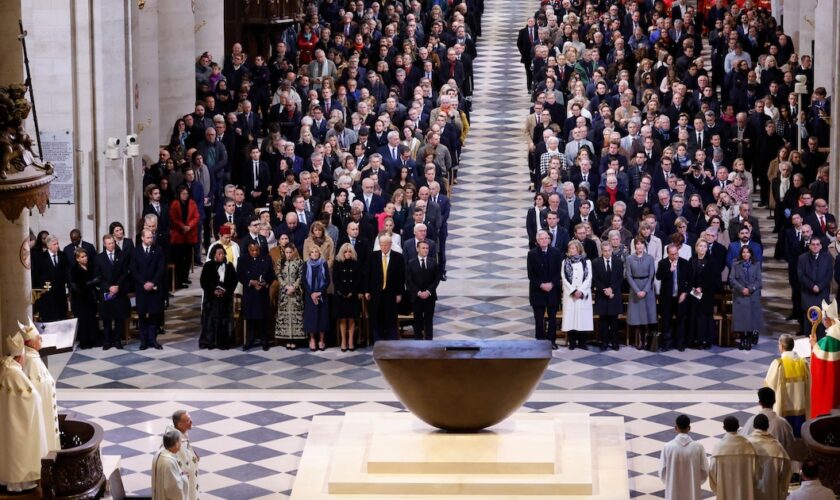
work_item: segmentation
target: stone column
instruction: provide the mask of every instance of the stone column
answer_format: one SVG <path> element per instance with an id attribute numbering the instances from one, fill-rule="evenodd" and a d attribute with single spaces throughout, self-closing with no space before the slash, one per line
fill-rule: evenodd
<path id="1" fill-rule="evenodd" d="M 18 220 L 12 223 L 0 214 L 0 263 L 4 270 L 3 276 L 4 292 L 0 292 L 0 341 L 4 334 L 17 332 L 16 319 L 23 319 L 32 312 L 30 303 L 31 287 L 30 273 L 20 262 L 20 247 L 24 237 L 28 238 L 28 209 Z M 18 21 L 21 17 L 21 6 L 18 0 L 0 1 L 0 46 L 5 47 L 0 53 L 0 86 L 23 81 L 23 61 L 22 48 L 18 38 L 19 29 Z M 0 354 L 5 348 L 0 344 Z"/>
<path id="2" fill-rule="evenodd" d="M 840 145 L 840 100 L 836 97 L 840 95 L 840 65 L 836 64 L 836 60 L 831 60 L 830 69 L 833 79 L 830 86 L 827 86 L 828 93 L 832 98 L 832 104 L 831 115 L 833 119 L 833 125 L 831 129 L 830 146 L 831 151 L 829 155 L 830 176 L 829 205 L 831 213 L 836 213 L 840 205 L 840 175 L 837 168 L 838 163 L 837 158 Z M 830 7 L 830 26 L 840 26 L 840 4 L 830 0 L 825 0 Z M 840 47 L 840 30 L 834 28 L 830 33 L 834 48 Z M 832 53 L 832 57 L 836 58 L 836 54 Z"/>
<path id="3" fill-rule="evenodd" d="M 815 7 L 815 28 L 814 81 L 815 87 L 825 87 L 831 96 L 838 95 L 831 91 L 834 85 L 835 78 L 834 76 L 837 64 L 837 55 L 838 46 L 836 40 L 836 26 L 834 22 L 833 12 L 837 7 L 837 0 L 817 0 Z"/>
<path id="4" fill-rule="evenodd" d="M 798 43 L 795 47 L 799 55 L 814 55 L 812 49 L 812 43 L 815 39 L 815 35 L 816 25 L 815 16 L 818 0 L 799 0 L 798 7 L 800 15 L 798 20 L 794 20 L 794 24 L 798 21 L 799 29 L 799 39 Z"/>
<path id="5" fill-rule="evenodd" d="M 795 50 L 801 53 L 800 40 L 800 15 L 799 0 L 785 0 L 783 9 L 784 21 L 784 31 L 790 36 L 794 43 Z"/>
<path id="6" fill-rule="evenodd" d="M 194 19 L 195 27 L 195 45 L 196 55 L 207 51 L 211 53 L 215 61 L 222 63 L 225 54 L 224 41 L 224 8 L 223 3 L 216 0 L 195 0 L 195 7 Z"/>
<path id="7" fill-rule="evenodd" d="M 169 130 L 169 125 L 165 126 L 160 121 L 159 66 L 158 0 L 147 0 L 143 9 L 139 9 L 136 2 L 131 2 L 132 10 L 133 65 L 134 85 L 132 101 L 134 108 L 134 119 L 133 128 L 138 137 L 141 149 L 141 158 L 135 160 L 134 171 L 138 173 L 142 170 L 141 161 L 151 164 L 157 162 L 163 129 Z M 142 195 L 138 192 L 136 198 L 142 201 Z"/>
<path id="8" fill-rule="evenodd" d="M 191 8 L 191 2 L 166 0 L 158 2 L 159 80 L 159 112 L 160 128 L 159 137 L 162 144 L 168 143 L 169 137 L 176 118 L 194 110 L 195 92 L 195 78 L 194 67 L 196 56 L 195 39 L 191 35 L 195 29 L 193 12 Z"/>

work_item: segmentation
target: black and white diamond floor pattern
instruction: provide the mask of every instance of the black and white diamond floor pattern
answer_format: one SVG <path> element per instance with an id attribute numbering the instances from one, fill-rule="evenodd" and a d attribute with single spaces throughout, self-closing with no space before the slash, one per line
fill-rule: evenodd
<path id="1" fill-rule="evenodd" d="M 289 493 L 312 416 L 353 411 L 400 411 L 366 349 L 344 354 L 335 349 L 315 353 L 274 349 L 270 351 L 201 351 L 196 347 L 199 326 L 198 293 L 194 288 L 179 292 L 168 311 L 163 351 L 139 351 L 135 342 L 124 351 L 89 350 L 73 352 L 57 379 L 62 407 L 99 422 L 106 430 L 105 454 L 120 454 L 127 491 L 148 493 L 150 462 L 168 413 L 181 406 L 190 409 L 197 428 L 190 435 L 201 456 L 203 498 L 283 498 Z M 448 248 L 448 281 L 442 283 L 435 322 L 436 339 L 513 339 L 533 337 L 533 317 L 527 301 L 525 212 L 531 203 L 522 130 L 529 103 L 524 87 L 524 73 L 515 44 L 517 31 L 537 4 L 529 0 L 487 0 L 475 70 L 476 80 L 470 133 L 463 152 L 458 184 L 454 189 Z M 751 352 L 714 348 L 710 351 L 651 353 L 625 348 L 617 352 L 558 351 L 535 394 L 543 402 L 529 402 L 522 411 L 580 412 L 624 416 L 627 426 L 631 496 L 662 496 L 662 483 L 655 477 L 659 450 L 672 436 L 673 419 L 679 411 L 692 415 L 692 429 L 710 450 L 724 415 L 751 410 L 755 389 L 761 386 L 766 369 L 776 352 L 775 341 L 765 339 Z M 764 291 L 772 334 L 791 330 L 783 321 L 788 294 L 782 266 L 767 262 Z M 567 403 L 570 394 L 587 394 L 589 403 Z M 243 402 L 238 394 L 276 390 Z M 341 399 L 361 391 L 368 395 L 366 400 Z"/>

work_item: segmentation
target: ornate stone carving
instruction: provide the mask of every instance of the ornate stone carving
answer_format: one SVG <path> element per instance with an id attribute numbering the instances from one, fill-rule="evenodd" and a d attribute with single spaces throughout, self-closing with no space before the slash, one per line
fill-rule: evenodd
<path id="1" fill-rule="evenodd" d="M 7 87 L 0 87 L 0 179 L 6 179 L 9 173 L 22 172 L 30 165 L 42 170 L 49 174 L 53 174 L 53 167 L 49 162 L 45 163 L 35 155 L 32 149 L 32 140 L 25 130 L 24 123 L 32 108 L 25 96 L 27 88 L 20 84 L 14 84 Z"/>
<path id="2" fill-rule="evenodd" d="M 0 87 L 0 209 L 8 220 L 13 221 L 17 220 L 22 210 L 36 207 L 43 215 L 49 200 L 49 185 L 55 177 L 52 164 L 44 161 L 34 153 L 32 140 L 24 128 L 24 123 L 32 108 L 30 103 L 25 98 L 26 86 L 18 84 L 14 84 L 6 87 Z"/>

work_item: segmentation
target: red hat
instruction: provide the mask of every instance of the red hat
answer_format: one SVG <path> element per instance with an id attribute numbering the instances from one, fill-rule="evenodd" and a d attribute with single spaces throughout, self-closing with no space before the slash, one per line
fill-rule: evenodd
<path id="1" fill-rule="evenodd" d="M 220 227 L 219 231 L 220 235 L 230 235 L 232 234 L 232 230 L 230 226 L 226 224 Z"/>

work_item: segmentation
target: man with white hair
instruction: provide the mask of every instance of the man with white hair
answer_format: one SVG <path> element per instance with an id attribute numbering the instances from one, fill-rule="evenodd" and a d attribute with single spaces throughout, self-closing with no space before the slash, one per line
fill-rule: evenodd
<path id="1" fill-rule="evenodd" d="M 6 355 L 0 365 L 0 407 L 0 438 L 6 451 L 0 454 L 0 484 L 4 485 L 9 492 L 20 492 L 37 488 L 41 475 L 41 459 L 49 452 L 44 428 L 41 398 L 38 391 L 26 375 L 23 368 L 27 359 L 24 348 L 24 340 L 19 332 L 12 335 L 4 335 L 4 350 Z"/>
<path id="2" fill-rule="evenodd" d="M 437 249 L 435 241 L 428 238 L 428 225 L 421 223 L 413 225 L 413 233 L 414 237 L 403 242 L 403 254 L 406 262 L 410 262 L 417 257 L 417 244 L 423 241 L 427 241 L 429 244 L 429 255 L 437 260 Z"/>
<path id="3" fill-rule="evenodd" d="M 387 144 L 379 148 L 377 152 L 381 157 L 382 163 L 389 173 L 390 177 L 398 177 L 402 163 L 399 150 L 400 138 L 398 131 L 391 130 L 387 135 Z"/>

